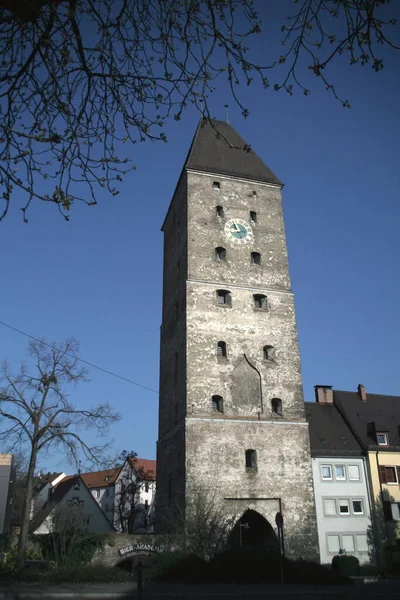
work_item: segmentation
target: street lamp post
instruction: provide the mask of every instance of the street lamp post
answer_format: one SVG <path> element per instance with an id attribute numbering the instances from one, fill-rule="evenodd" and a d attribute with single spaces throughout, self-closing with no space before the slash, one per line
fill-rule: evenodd
<path id="1" fill-rule="evenodd" d="M 244 523 L 239 523 L 239 531 L 240 545 L 241 548 L 242 544 L 242 528 L 246 529 L 244 530 L 249 530 L 250 528 L 249 524 L 246 522 Z"/>

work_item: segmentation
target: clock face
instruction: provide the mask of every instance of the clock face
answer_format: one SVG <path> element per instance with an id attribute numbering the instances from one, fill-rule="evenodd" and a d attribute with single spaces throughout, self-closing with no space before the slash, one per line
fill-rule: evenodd
<path id="1" fill-rule="evenodd" d="M 229 240 L 238 244 L 245 244 L 249 242 L 253 239 L 253 233 L 251 228 L 249 224 L 245 221 L 241 219 L 231 219 L 226 222 L 224 230 L 226 235 Z"/>

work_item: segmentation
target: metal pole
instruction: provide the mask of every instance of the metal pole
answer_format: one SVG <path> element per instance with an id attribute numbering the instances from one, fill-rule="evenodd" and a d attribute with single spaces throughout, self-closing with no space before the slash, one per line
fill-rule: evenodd
<path id="1" fill-rule="evenodd" d="M 142 562 L 139 562 L 137 566 L 137 588 L 138 596 L 137 596 L 139 600 L 143 600 L 143 567 Z"/>

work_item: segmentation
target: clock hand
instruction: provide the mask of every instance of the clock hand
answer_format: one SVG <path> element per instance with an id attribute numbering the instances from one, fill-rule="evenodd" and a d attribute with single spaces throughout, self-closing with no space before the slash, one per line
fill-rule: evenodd
<path id="1" fill-rule="evenodd" d="M 233 226 L 234 226 L 236 231 L 239 231 L 239 229 L 235 222 L 233 220 Z"/>

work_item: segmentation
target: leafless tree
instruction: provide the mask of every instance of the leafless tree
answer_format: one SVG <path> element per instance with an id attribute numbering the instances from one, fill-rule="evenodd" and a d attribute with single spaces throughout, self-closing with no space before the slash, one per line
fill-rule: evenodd
<path id="1" fill-rule="evenodd" d="M 148 510 L 140 502 L 140 493 L 146 483 L 152 485 L 153 476 L 142 467 L 138 462 L 136 453 L 132 451 L 131 452 L 123 451 L 119 457 L 119 463 L 122 464 L 121 472 L 116 482 L 114 508 L 116 520 L 116 527 L 123 533 L 133 533 L 137 530 L 146 526 Z"/>
<path id="2" fill-rule="evenodd" d="M 399 48 L 393 39 L 394 9 L 390 0 L 294 0 L 293 12 L 282 26 L 282 52 L 271 44 L 267 17 L 262 24 L 257 11 L 266 12 L 265 0 L 0 0 L 0 185 L 3 203 L 0 207 L 0 221 L 7 212 L 13 192 L 25 198 L 22 203 L 23 216 L 26 221 L 27 209 L 33 199 L 54 203 L 66 220 L 74 202 L 80 201 L 90 205 L 96 204 L 96 188 L 101 185 L 112 195 L 118 194 L 117 183 L 134 166 L 130 158 L 133 148 L 123 147 L 126 142 L 167 139 L 162 128 L 169 117 L 178 120 L 189 105 L 194 105 L 205 119 L 210 117 L 210 97 L 220 76 L 227 78 L 233 100 L 247 117 L 241 84 L 248 85 L 257 80 L 264 86 L 292 93 L 297 86 L 307 95 L 310 91 L 303 78 L 307 68 L 347 107 L 349 102 L 340 98 L 327 74 L 327 67 L 342 54 L 353 64 L 370 64 L 376 72 L 383 68 L 382 47 Z M 266 57 L 263 65 L 252 57 L 255 46 Z"/>
<path id="3" fill-rule="evenodd" d="M 71 339 L 58 346 L 36 341 L 29 343 L 29 353 L 32 359 L 30 365 L 22 364 L 18 374 L 12 373 L 7 363 L 3 363 L 0 392 L 0 440 L 3 445 L 7 445 L 9 451 L 16 449 L 26 448 L 29 459 L 26 477 L 26 492 L 21 524 L 17 557 L 18 565 L 23 567 L 28 534 L 35 468 L 40 455 L 50 452 L 62 451 L 73 462 L 78 465 L 81 459 L 93 464 L 102 462 L 107 444 L 91 446 L 86 443 L 81 436 L 81 431 L 92 427 L 102 436 L 110 424 L 116 421 L 120 418 L 107 403 L 86 409 L 79 409 L 70 400 L 65 388 L 66 384 L 76 384 L 85 379 L 85 370 L 80 367 L 77 355 L 79 346 L 75 340 Z"/>
<path id="4" fill-rule="evenodd" d="M 171 507 L 170 514 L 166 515 L 167 542 L 186 552 L 208 560 L 225 549 L 227 545 L 229 535 L 233 528 L 235 522 L 234 518 L 228 515 L 218 500 L 217 487 L 207 489 L 199 485 L 192 487 L 191 496 L 188 501 L 185 511 L 176 506 Z"/>

